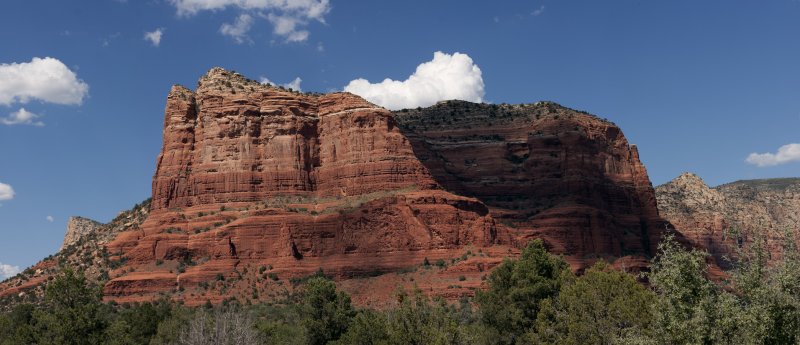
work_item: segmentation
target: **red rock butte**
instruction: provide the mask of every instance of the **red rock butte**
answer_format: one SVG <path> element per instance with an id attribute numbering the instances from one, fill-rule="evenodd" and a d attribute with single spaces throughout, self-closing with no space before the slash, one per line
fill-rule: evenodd
<path id="1" fill-rule="evenodd" d="M 107 299 L 122 302 L 152 299 L 164 293 L 192 305 L 229 298 L 265 299 L 286 279 L 303 277 L 320 270 L 332 277 L 361 304 L 378 304 L 399 286 L 416 285 L 426 291 L 453 299 L 473 293 L 484 284 L 481 277 L 506 256 L 515 255 L 530 239 L 541 238 L 552 252 L 564 255 L 576 271 L 602 258 L 620 267 L 641 268 L 654 253 L 665 227 L 658 213 L 654 191 L 634 145 L 629 144 L 618 127 L 611 122 L 548 102 L 518 105 L 492 105 L 449 100 L 427 108 L 391 112 L 350 93 L 306 94 L 262 84 L 216 67 L 201 78 L 196 91 L 175 85 L 168 94 L 164 120 L 163 145 L 153 180 L 151 209 L 144 223 L 118 235 L 106 248 L 117 264 L 103 290 Z M 401 274 L 427 261 L 446 262 L 446 268 L 416 273 L 410 280 Z"/>

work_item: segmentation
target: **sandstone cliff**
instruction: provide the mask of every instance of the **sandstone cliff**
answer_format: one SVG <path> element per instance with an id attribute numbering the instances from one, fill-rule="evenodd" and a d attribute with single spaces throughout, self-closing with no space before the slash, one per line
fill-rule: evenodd
<path id="1" fill-rule="evenodd" d="M 730 260 L 736 257 L 737 248 L 748 245 L 758 237 L 764 237 L 771 260 L 779 260 L 781 256 L 781 248 L 787 237 L 794 237 L 794 241 L 800 244 L 800 193 L 800 178 L 793 178 L 737 181 L 712 188 L 708 186 L 695 174 L 685 173 L 669 182 L 656 188 L 659 209 L 662 216 L 671 222 L 677 230 L 698 246 L 707 249 L 720 267 L 730 267 Z"/>
<path id="2" fill-rule="evenodd" d="M 442 102 L 430 108 L 390 112 L 349 93 L 303 94 L 261 84 L 216 67 L 201 78 L 195 91 L 175 85 L 167 96 L 162 147 L 153 179 L 152 198 L 147 219 L 125 229 L 102 247 L 108 254 L 108 281 L 103 289 L 107 299 L 122 302 L 149 300 L 165 293 L 190 305 L 227 299 L 261 300 L 286 291 L 300 278 L 321 270 L 334 278 L 360 305 L 385 303 L 399 286 L 416 287 L 453 300 L 482 288 L 484 276 L 506 256 L 513 256 L 532 238 L 542 238 L 550 250 L 564 255 L 576 271 L 602 258 L 621 268 L 645 268 L 665 229 L 665 222 L 659 218 L 654 191 L 636 150 L 613 123 L 549 102 L 519 105 L 488 105 L 456 101 Z"/>
<path id="3" fill-rule="evenodd" d="M 629 144 L 618 127 L 611 122 L 549 102 L 517 105 L 476 104 L 460 101 L 449 101 L 424 109 L 398 111 L 395 115 L 410 140 L 418 156 L 441 186 L 458 194 L 474 197 L 488 206 L 493 217 L 505 226 L 500 239 L 514 245 L 522 245 L 532 238 L 543 238 L 553 252 L 566 255 L 574 265 L 582 267 L 600 257 L 610 260 L 628 255 L 649 256 L 654 253 L 665 224 L 658 214 L 653 189 L 635 146 Z"/>
<path id="4" fill-rule="evenodd" d="M 195 92 L 176 85 L 169 94 L 165 114 L 164 144 L 153 182 L 153 198 L 150 217 L 138 228 L 121 234 L 108 246 L 113 258 L 127 260 L 123 268 L 113 272 L 104 293 L 120 302 L 171 290 L 190 302 L 219 299 L 241 294 L 242 286 L 260 296 L 275 292 L 275 286 L 262 280 L 268 275 L 274 279 L 298 278 L 320 270 L 340 280 L 406 270 L 425 261 L 460 258 L 467 252 L 482 254 L 450 269 L 472 277 L 473 288 L 479 287 L 481 274 L 533 238 L 543 238 L 552 251 L 566 255 L 576 270 L 602 257 L 623 267 L 642 268 L 653 253 L 665 227 L 656 209 L 654 192 L 634 146 L 629 145 L 615 124 L 548 102 L 516 106 L 445 102 L 426 109 L 390 112 L 349 93 L 302 94 L 260 84 L 217 67 L 202 77 Z"/>

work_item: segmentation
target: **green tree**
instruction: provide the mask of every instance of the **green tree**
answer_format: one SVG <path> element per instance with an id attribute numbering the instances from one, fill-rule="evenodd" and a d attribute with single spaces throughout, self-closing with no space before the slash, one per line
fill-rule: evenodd
<path id="1" fill-rule="evenodd" d="M 301 296 L 297 294 L 289 294 L 287 290 L 284 295 L 278 298 L 272 303 L 260 304 L 255 305 L 250 308 L 256 319 L 256 328 L 268 344 L 281 345 L 308 344 L 308 336 L 303 325 L 303 305 Z"/>
<path id="2" fill-rule="evenodd" d="M 346 293 L 337 291 L 334 282 L 324 277 L 317 276 L 311 278 L 306 282 L 303 294 L 303 325 L 308 335 L 310 344 L 316 345 L 339 339 L 346 331 L 350 322 L 355 315 L 355 311 L 351 305 L 350 297 Z"/>
<path id="3" fill-rule="evenodd" d="M 413 297 L 401 292 L 398 297 L 400 304 L 395 308 L 386 312 L 386 324 L 387 344 L 396 345 L 406 344 L 419 345 L 437 345 L 475 344 L 471 337 L 461 326 L 455 316 L 455 312 L 443 301 L 432 303 L 420 290 L 415 290 Z"/>
<path id="4" fill-rule="evenodd" d="M 566 279 L 572 279 L 572 274 L 567 263 L 562 258 L 548 254 L 541 240 L 535 240 L 524 249 L 519 260 L 511 260 L 507 259 L 492 272 L 488 279 L 488 290 L 484 292 L 477 292 L 476 301 L 480 308 L 481 318 L 484 324 L 494 330 L 496 339 L 502 344 L 513 344 L 517 342 L 518 338 L 532 328 L 539 312 L 541 302 L 555 296 Z"/>
<path id="5" fill-rule="evenodd" d="M 118 319 L 114 321 L 106 328 L 105 333 L 106 340 L 104 344 L 107 345 L 127 345 L 148 344 L 149 342 L 138 342 L 134 339 L 132 327 L 123 319 Z"/>
<path id="6" fill-rule="evenodd" d="M 388 335 L 386 327 L 386 315 L 380 312 L 369 310 L 361 310 L 356 315 L 349 326 L 347 332 L 334 344 L 341 345 L 379 345 L 388 344 Z"/>
<path id="7" fill-rule="evenodd" d="M 155 334 L 150 339 L 149 345 L 172 345 L 177 343 L 180 338 L 182 330 L 186 328 L 194 315 L 194 310 L 180 306 L 173 306 L 168 317 L 159 323 Z"/>
<path id="8" fill-rule="evenodd" d="M 738 260 L 732 275 L 741 303 L 745 307 L 741 314 L 745 325 L 748 342 L 762 344 L 800 344 L 800 257 L 793 232 L 788 231 L 783 234 L 784 242 L 780 248 L 768 254 L 766 234 L 758 232 L 751 234 L 751 241 L 737 252 Z M 782 258 L 770 264 L 768 260 L 770 254 Z"/>
<path id="9" fill-rule="evenodd" d="M 741 305 L 735 296 L 722 290 L 707 278 L 708 274 L 707 253 L 696 249 L 687 250 L 671 236 L 666 236 L 659 245 L 659 255 L 654 259 L 648 278 L 657 296 L 653 304 L 653 341 L 662 344 L 744 344 L 749 343 L 743 318 L 744 314 Z"/>
<path id="10" fill-rule="evenodd" d="M 64 269 L 53 281 L 48 284 L 45 293 L 44 307 L 33 312 L 37 324 L 39 344 L 99 344 L 103 342 L 103 337 L 106 324 L 103 305 L 100 299 L 100 289 L 88 283 L 82 273 L 77 273 L 70 269 Z"/>
<path id="11" fill-rule="evenodd" d="M 35 335 L 36 333 L 34 315 L 34 306 L 30 304 L 22 304 L 15 306 L 7 315 L 0 315 L 0 345 L 27 344 L 31 344 L 35 342 Z"/>
<path id="12" fill-rule="evenodd" d="M 155 302 L 138 304 L 128 309 L 122 310 L 119 314 L 119 318 L 131 326 L 131 335 L 135 342 L 142 344 L 149 343 L 151 338 L 157 333 L 159 324 L 163 321 L 170 317 L 173 308 L 172 303 L 165 299 Z"/>
<path id="13" fill-rule="evenodd" d="M 615 344 L 632 334 L 646 334 L 649 329 L 652 318 L 650 305 L 655 295 L 639 283 L 631 275 L 612 268 L 602 260 L 590 268 L 581 276 L 573 281 L 564 284 L 556 298 L 543 301 L 534 332 L 527 333 L 527 341 L 534 343 L 569 344 Z"/>

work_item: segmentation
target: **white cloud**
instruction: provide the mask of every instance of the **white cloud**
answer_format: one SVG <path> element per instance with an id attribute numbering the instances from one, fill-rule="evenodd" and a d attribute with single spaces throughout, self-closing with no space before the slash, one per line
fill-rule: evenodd
<path id="1" fill-rule="evenodd" d="M 532 12 L 531 15 L 536 16 L 538 16 L 542 14 L 545 10 L 545 6 L 543 5 L 540 6 L 540 7 Z"/>
<path id="2" fill-rule="evenodd" d="M 304 24 L 300 18 L 289 15 L 275 15 L 270 13 L 267 18 L 273 25 L 275 34 L 285 37 L 287 42 L 298 42 L 305 41 L 308 37 L 310 33 L 306 30 L 298 30 L 298 26 Z"/>
<path id="3" fill-rule="evenodd" d="M 46 102 L 61 104 L 81 104 L 83 100 L 88 94 L 89 85 L 78 79 L 75 73 L 59 60 L 54 58 L 46 57 L 44 58 L 34 58 L 29 62 L 4 64 L 0 64 L 0 104 L 9 105 L 16 102 L 25 103 L 33 99 L 37 99 Z"/>
<path id="4" fill-rule="evenodd" d="M 224 35 L 229 36 L 235 40 L 239 44 L 246 42 L 251 42 L 247 34 L 251 28 L 253 23 L 253 17 L 248 14 L 242 14 L 234 20 L 236 21 L 232 24 L 224 23 L 220 28 L 220 32 Z"/>
<path id="5" fill-rule="evenodd" d="M 796 143 L 792 143 L 780 147 L 776 153 L 751 153 L 746 160 L 747 163 L 761 167 L 774 166 L 787 163 L 800 161 L 800 144 Z"/>
<path id="6" fill-rule="evenodd" d="M 144 39 L 151 42 L 155 47 L 159 47 L 161 40 L 163 36 L 164 29 L 162 28 L 157 28 L 157 29 L 151 32 L 145 32 Z"/>
<path id="7" fill-rule="evenodd" d="M 49 215 L 45 217 L 47 218 L 46 219 L 47 221 L 52 223 L 53 221 L 54 223 L 54 217 Z"/>
<path id="8" fill-rule="evenodd" d="M 301 14 L 308 18 L 319 20 L 324 22 L 324 17 L 331 9 L 329 0 L 169 0 L 177 9 L 179 15 L 186 16 L 193 15 L 204 10 L 220 10 L 229 7 L 236 7 L 245 10 L 276 10 L 284 12 L 292 12 Z"/>
<path id="9" fill-rule="evenodd" d="M 352 80 L 343 90 L 361 96 L 371 102 L 392 110 L 407 108 L 424 107 L 432 105 L 439 101 L 456 99 L 474 102 L 483 102 L 484 86 L 480 69 L 467 54 L 458 53 L 450 54 L 435 51 L 433 60 L 420 64 L 412 75 L 404 81 L 396 81 L 388 78 L 379 83 L 371 83 L 364 79 Z"/>
<path id="10" fill-rule="evenodd" d="M 247 29 L 252 25 L 252 17 L 247 13 L 258 14 L 267 19 L 273 26 L 274 34 L 282 37 L 288 42 L 297 42 L 306 41 L 309 35 L 308 31 L 304 29 L 312 19 L 325 24 L 325 15 L 331 11 L 330 0 L 170 0 L 171 4 L 176 7 L 179 15 L 184 16 L 190 16 L 202 11 L 214 11 L 229 8 L 236 8 L 248 15 L 250 19 Z M 227 36 L 231 34 L 223 32 L 223 28 L 234 29 L 238 23 L 224 24 L 220 31 Z M 241 14 L 237 20 L 242 18 Z"/>
<path id="11" fill-rule="evenodd" d="M 285 86 L 298 91 L 302 91 L 301 86 L 302 79 L 298 77 L 297 76 L 294 80 L 286 84 L 285 85 Z"/>
<path id="12" fill-rule="evenodd" d="M 5 201 L 13 199 L 15 195 L 15 193 L 13 189 L 10 185 L 0 182 L 0 201 Z"/>
<path id="13" fill-rule="evenodd" d="M 34 113 L 30 112 L 23 108 L 20 108 L 18 111 L 11 113 L 8 117 L 0 118 L 0 123 L 7 125 L 16 125 L 20 124 L 27 125 L 40 126 L 44 126 L 44 123 L 40 121 L 35 120 L 41 116 Z"/>
<path id="14" fill-rule="evenodd" d="M 288 83 L 282 84 L 278 84 L 271 81 L 267 78 L 262 76 L 260 79 L 260 83 L 263 84 L 279 85 L 284 87 L 286 88 L 290 88 L 297 91 L 302 91 L 301 86 L 302 79 L 298 77 L 295 78 L 295 79 Z"/>
<path id="15" fill-rule="evenodd" d="M 0 279 L 4 280 L 5 279 L 12 277 L 18 274 L 20 271 L 19 267 L 6 264 L 0 263 Z"/>

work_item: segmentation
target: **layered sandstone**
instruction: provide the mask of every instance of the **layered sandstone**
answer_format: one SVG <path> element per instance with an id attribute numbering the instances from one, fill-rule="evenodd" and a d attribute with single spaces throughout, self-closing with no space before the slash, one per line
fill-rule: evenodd
<path id="1" fill-rule="evenodd" d="M 665 230 L 665 222 L 659 217 L 652 186 L 636 151 L 614 123 L 549 102 L 519 105 L 492 105 L 455 101 L 443 102 L 430 108 L 390 112 L 349 93 L 305 94 L 261 84 L 216 67 L 201 78 L 195 91 L 175 85 L 167 96 L 162 147 L 153 179 L 151 203 L 146 221 L 127 227 L 102 246 L 108 254 L 108 280 L 103 289 L 107 299 L 123 302 L 147 300 L 166 294 L 192 305 L 229 299 L 268 299 L 291 288 L 293 280 L 321 270 L 334 278 L 360 304 L 378 305 L 390 299 L 397 287 L 415 287 L 453 300 L 482 288 L 484 276 L 505 257 L 515 255 L 532 238 L 542 238 L 551 251 L 564 255 L 576 271 L 602 258 L 622 268 L 639 269 L 646 266 Z"/>
<path id="2" fill-rule="evenodd" d="M 426 109 L 390 112 L 349 93 L 303 94 L 267 86 L 221 69 L 212 69 L 201 79 L 195 92 L 176 85 L 169 94 L 165 114 L 164 144 L 154 177 L 151 216 L 138 229 L 121 234 L 108 248 L 115 258 L 127 260 L 122 269 L 114 272 L 104 291 L 111 298 L 124 301 L 167 291 L 185 291 L 184 300 L 199 296 L 213 301 L 232 295 L 229 285 L 256 282 L 255 293 L 268 294 L 270 284 L 258 280 L 267 274 L 279 279 L 302 277 L 321 269 L 339 280 L 376 275 L 417 266 L 425 260 L 449 260 L 463 256 L 467 247 L 486 253 L 480 269 L 463 270 L 476 276 L 533 238 L 542 238 L 554 252 L 565 255 L 576 270 L 603 258 L 625 267 L 642 268 L 653 253 L 665 227 L 656 208 L 654 192 L 634 146 L 628 144 L 616 124 L 548 102 L 516 106 L 445 102 Z M 208 289 L 203 286 L 222 277 L 227 288 Z M 258 267 L 271 267 L 260 277 L 247 277 Z"/>
<path id="3" fill-rule="evenodd" d="M 497 242 L 497 227 L 486 206 L 478 200 L 441 190 L 425 166 L 415 157 L 413 148 L 390 112 L 349 93 L 320 95 L 302 94 L 259 84 L 222 69 L 213 69 L 201 78 L 196 92 L 175 85 L 168 96 L 165 119 L 164 145 L 154 178 L 151 215 L 140 228 L 121 234 L 109 247 L 111 253 L 126 260 L 126 266 L 147 272 L 118 271 L 104 289 L 109 296 L 124 298 L 135 293 L 150 294 L 167 290 L 189 287 L 250 267 L 271 266 L 271 273 L 286 278 L 308 275 L 320 269 L 336 277 L 345 278 L 395 270 L 421 263 L 424 257 L 458 256 L 463 245 L 490 246 Z M 163 268 L 147 266 L 155 262 L 164 262 Z"/>
<path id="4" fill-rule="evenodd" d="M 611 122 L 549 102 L 517 105 L 476 104 L 460 101 L 448 101 L 425 109 L 400 111 L 395 114 L 421 160 L 444 188 L 459 194 L 475 197 L 488 206 L 494 218 L 505 225 L 501 240 L 518 246 L 533 238 L 542 238 L 552 251 L 566 255 L 573 264 L 582 267 L 601 257 L 611 260 L 629 255 L 649 257 L 654 254 L 666 223 L 659 217 L 653 189 L 635 146 L 629 144 L 618 127 Z"/>
<path id="5" fill-rule="evenodd" d="M 721 267 L 731 267 L 731 261 L 736 258 L 740 248 L 751 244 L 757 240 L 765 240 L 770 262 L 781 259 L 782 247 L 788 239 L 800 244 L 800 179 L 794 178 L 737 181 L 712 188 L 707 185 L 695 174 L 685 173 L 673 180 L 656 188 L 659 209 L 662 215 L 673 224 L 676 229 L 696 245 L 707 250 Z"/>

